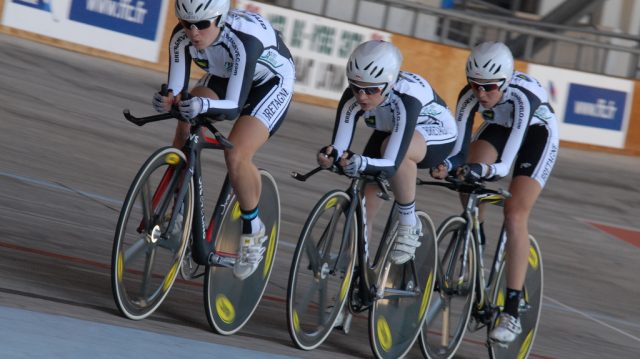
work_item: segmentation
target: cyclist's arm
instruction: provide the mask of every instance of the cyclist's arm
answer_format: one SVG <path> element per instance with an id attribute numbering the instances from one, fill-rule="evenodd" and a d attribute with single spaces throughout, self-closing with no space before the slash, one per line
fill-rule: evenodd
<path id="1" fill-rule="evenodd" d="M 504 177 L 508 175 L 511 167 L 519 151 L 536 108 L 540 105 L 540 100 L 528 90 L 520 87 L 512 87 L 512 99 L 514 108 L 512 128 L 499 161 L 489 166 L 490 167 L 489 174 L 492 177 Z"/>
<path id="2" fill-rule="evenodd" d="M 335 159 L 337 161 L 341 158 L 342 154 L 350 148 L 355 130 L 356 123 L 358 118 L 362 113 L 361 108 L 357 102 L 351 90 L 348 87 L 344 92 L 342 96 L 337 109 L 332 139 L 332 145 L 338 153 Z"/>
<path id="3" fill-rule="evenodd" d="M 456 114 L 456 119 L 458 135 L 456 142 L 452 151 L 452 155 L 445 161 L 445 164 L 449 170 L 453 170 L 465 164 L 467 156 L 468 148 L 473 130 L 474 116 L 478 109 L 479 103 L 471 90 L 470 86 L 466 85 L 460 93 L 457 103 Z"/>
<path id="4" fill-rule="evenodd" d="M 189 51 L 189 47 L 191 43 L 184 30 L 182 25 L 178 24 L 174 29 L 169 44 L 169 56 L 168 87 L 176 96 L 178 94 L 184 89 L 188 88 L 191 63 L 191 55 Z"/>
<path id="5" fill-rule="evenodd" d="M 385 151 L 382 158 L 374 158 L 366 157 L 367 165 L 363 172 L 372 175 L 382 174 L 387 178 L 391 178 L 396 172 L 405 156 L 413 137 L 418 117 L 423 106 L 421 102 L 416 98 L 406 94 L 399 94 L 399 96 L 391 100 L 390 104 L 394 118 L 394 125 L 393 130 L 390 134 Z"/>

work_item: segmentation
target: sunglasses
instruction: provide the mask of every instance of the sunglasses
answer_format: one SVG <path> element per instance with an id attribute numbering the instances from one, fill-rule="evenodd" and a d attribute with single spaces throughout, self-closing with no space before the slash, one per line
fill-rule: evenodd
<path id="1" fill-rule="evenodd" d="M 195 30 L 195 29 L 200 30 L 204 30 L 209 28 L 212 24 L 212 23 L 217 22 L 218 18 L 210 20 L 204 20 L 196 22 L 191 22 L 184 20 L 181 19 L 179 20 L 182 26 L 186 29 Z"/>
<path id="2" fill-rule="evenodd" d="M 360 93 L 364 92 L 364 94 L 368 95 L 372 95 L 376 94 L 381 93 L 386 85 L 379 85 L 367 87 L 361 87 L 352 83 L 349 83 L 349 87 L 352 91 L 356 93 Z"/>
<path id="3" fill-rule="evenodd" d="M 469 84 L 473 90 L 481 90 L 485 92 L 489 92 L 498 90 L 504 83 L 504 79 L 497 82 L 493 82 L 483 83 L 477 82 L 469 78 L 468 81 Z"/>

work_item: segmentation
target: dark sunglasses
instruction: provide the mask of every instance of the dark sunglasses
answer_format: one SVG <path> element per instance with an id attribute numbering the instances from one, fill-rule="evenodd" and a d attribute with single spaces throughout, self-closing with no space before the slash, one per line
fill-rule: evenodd
<path id="1" fill-rule="evenodd" d="M 478 82 L 475 81 L 469 78 L 468 81 L 469 84 L 473 90 L 481 90 L 485 92 L 489 92 L 498 90 L 505 80 L 504 79 L 497 82 L 482 83 Z"/>
<path id="2" fill-rule="evenodd" d="M 197 30 L 203 30 L 208 29 L 215 21 L 217 24 L 218 18 L 214 18 L 216 19 L 208 20 L 204 20 L 196 22 L 191 22 L 184 20 L 181 19 L 179 20 L 182 26 L 187 29 L 194 30 L 194 26 Z"/>
<path id="3" fill-rule="evenodd" d="M 380 93 L 386 85 L 379 85 L 367 87 L 361 87 L 356 85 L 352 83 L 349 83 L 349 88 L 356 93 L 359 93 L 364 92 L 364 94 L 368 95 L 372 95 Z"/>

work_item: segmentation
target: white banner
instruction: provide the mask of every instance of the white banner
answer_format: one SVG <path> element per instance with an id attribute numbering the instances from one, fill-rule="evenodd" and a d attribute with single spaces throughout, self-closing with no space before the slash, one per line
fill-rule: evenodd
<path id="1" fill-rule="evenodd" d="M 166 14 L 166 7 L 170 0 L 141 1 L 131 0 L 5 0 L 2 22 L 3 25 L 82 45 L 152 62 L 157 62 L 162 39 Z"/>
<path id="2" fill-rule="evenodd" d="M 550 102 L 559 121 L 559 129 L 560 139 L 570 141 L 615 148 L 624 148 L 632 103 L 634 83 L 628 80 L 570 70 L 560 69 L 546 66 L 530 64 L 528 68 L 528 73 L 538 80 L 549 91 Z"/>
<path id="3" fill-rule="evenodd" d="M 296 66 L 296 75 L 295 92 L 336 100 L 339 100 L 344 90 L 347 86 L 345 71 L 348 58 L 354 48 L 362 42 L 374 39 L 390 41 L 390 33 L 325 18 L 296 11 L 247 0 L 237 0 L 237 6 L 262 15 L 270 21 L 274 27 L 282 33 L 285 42 L 293 55 Z"/>

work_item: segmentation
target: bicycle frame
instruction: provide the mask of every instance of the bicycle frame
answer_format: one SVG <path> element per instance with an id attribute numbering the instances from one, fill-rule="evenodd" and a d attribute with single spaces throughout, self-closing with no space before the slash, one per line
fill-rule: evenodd
<path id="1" fill-rule="evenodd" d="M 234 146 L 211 124 L 211 119 L 204 116 L 199 116 L 191 121 L 190 135 L 183 149 L 187 156 L 187 167 L 179 169 L 183 174 L 176 199 L 176 203 L 182 203 L 186 195 L 190 181 L 194 179 L 194 208 L 192 229 L 193 243 L 192 256 L 195 262 L 201 265 L 211 265 L 231 267 L 235 264 L 235 254 L 215 253 L 215 238 L 211 238 L 215 232 L 215 225 L 219 224 L 232 197 L 233 192 L 227 174 L 222 188 L 219 194 L 217 202 L 208 226 L 206 225 L 205 214 L 204 191 L 202 179 L 201 154 L 203 149 L 212 149 L 223 150 Z M 174 111 L 164 114 L 140 118 L 133 117 L 126 109 L 124 113 L 126 119 L 135 124 L 141 126 L 147 123 L 170 119 L 182 120 L 179 114 Z M 176 186 L 167 182 L 173 174 L 174 168 L 170 166 L 163 177 L 154 197 L 153 206 L 156 207 L 156 194 L 162 191 L 167 185 Z M 174 211 L 167 228 L 173 228 L 179 211 Z M 206 135 L 203 127 L 207 128 L 216 138 L 210 137 Z M 160 205 L 167 206 L 168 202 Z"/>
<path id="2" fill-rule="evenodd" d="M 378 184 L 382 191 L 377 195 L 387 201 L 390 197 L 388 191 L 386 182 L 384 178 L 369 176 L 365 176 L 357 178 L 353 178 L 348 188 L 344 192 L 350 197 L 350 204 L 346 212 L 346 218 L 352 218 L 356 213 L 356 222 L 348 221 L 342 234 L 341 243 L 343 244 L 347 243 L 347 238 L 351 225 L 356 225 L 357 241 L 357 261 L 359 270 L 357 274 L 359 280 L 358 285 L 358 296 L 361 301 L 362 307 L 357 311 L 363 311 L 369 308 L 375 299 L 382 298 L 381 288 L 376 288 L 376 281 L 381 270 L 389 270 L 390 264 L 382 268 L 380 259 L 386 252 L 390 244 L 388 234 L 391 228 L 393 222 L 392 217 L 395 210 L 395 203 L 392 208 L 383 232 L 382 238 L 372 262 L 369 255 L 368 226 L 366 222 L 366 217 L 365 200 L 362 195 L 362 190 L 367 182 L 374 181 Z M 293 177 L 299 180 L 304 181 L 308 178 L 322 169 L 321 166 L 304 175 L 293 173 Z M 339 173 L 338 169 L 334 165 L 330 170 L 335 173 Z M 341 247 L 338 255 L 345 249 Z"/>
<path id="3" fill-rule="evenodd" d="M 493 262 L 488 277 L 485 276 L 484 254 L 485 242 L 480 233 L 479 208 L 479 204 L 485 202 L 496 204 L 496 200 L 502 201 L 504 198 L 502 194 L 484 193 L 470 193 L 465 209 L 462 215 L 467 221 L 467 227 L 464 232 L 472 238 L 472 243 L 475 247 L 477 258 L 476 264 L 477 268 L 476 285 L 477 295 L 475 300 L 476 304 L 476 309 L 480 315 L 485 308 L 493 309 L 489 299 L 491 290 L 496 286 L 497 274 L 504 263 L 504 256 L 506 248 L 506 234 L 502 228 L 493 258 Z M 465 245 L 465 257 L 468 249 L 466 243 Z M 466 263 L 466 258 L 463 263 Z"/>
<path id="4" fill-rule="evenodd" d="M 463 242 L 455 245 L 463 245 L 463 266 L 467 265 L 468 254 L 470 245 L 474 246 L 477 259 L 474 264 L 476 268 L 476 295 L 474 300 L 475 304 L 473 314 L 480 319 L 483 324 L 487 324 L 492 319 L 491 315 L 495 310 L 490 302 L 489 293 L 496 285 L 497 276 L 504 262 L 506 246 L 506 234 L 503 227 L 495 252 L 489 276 L 485 277 L 484 250 L 485 243 L 480 233 L 479 205 L 484 202 L 498 205 L 502 205 L 504 199 L 511 196 L 507 191 L 486 189 L 481 183 L 468 183 L 449 177 L 447 182 L 440 182 L 417 180 L 417 185 L 434 185 L 448 188 L 468 196 L 464 209 L 460 216 L 466 220 L 466 225 Z M 465 273 L 467 269 L 463 267 L 460 273 Z M 439 270 L 437 275 L 442 276 L 443 272 Z M 485 312 L 486 307 L 491 310 Z"/>

